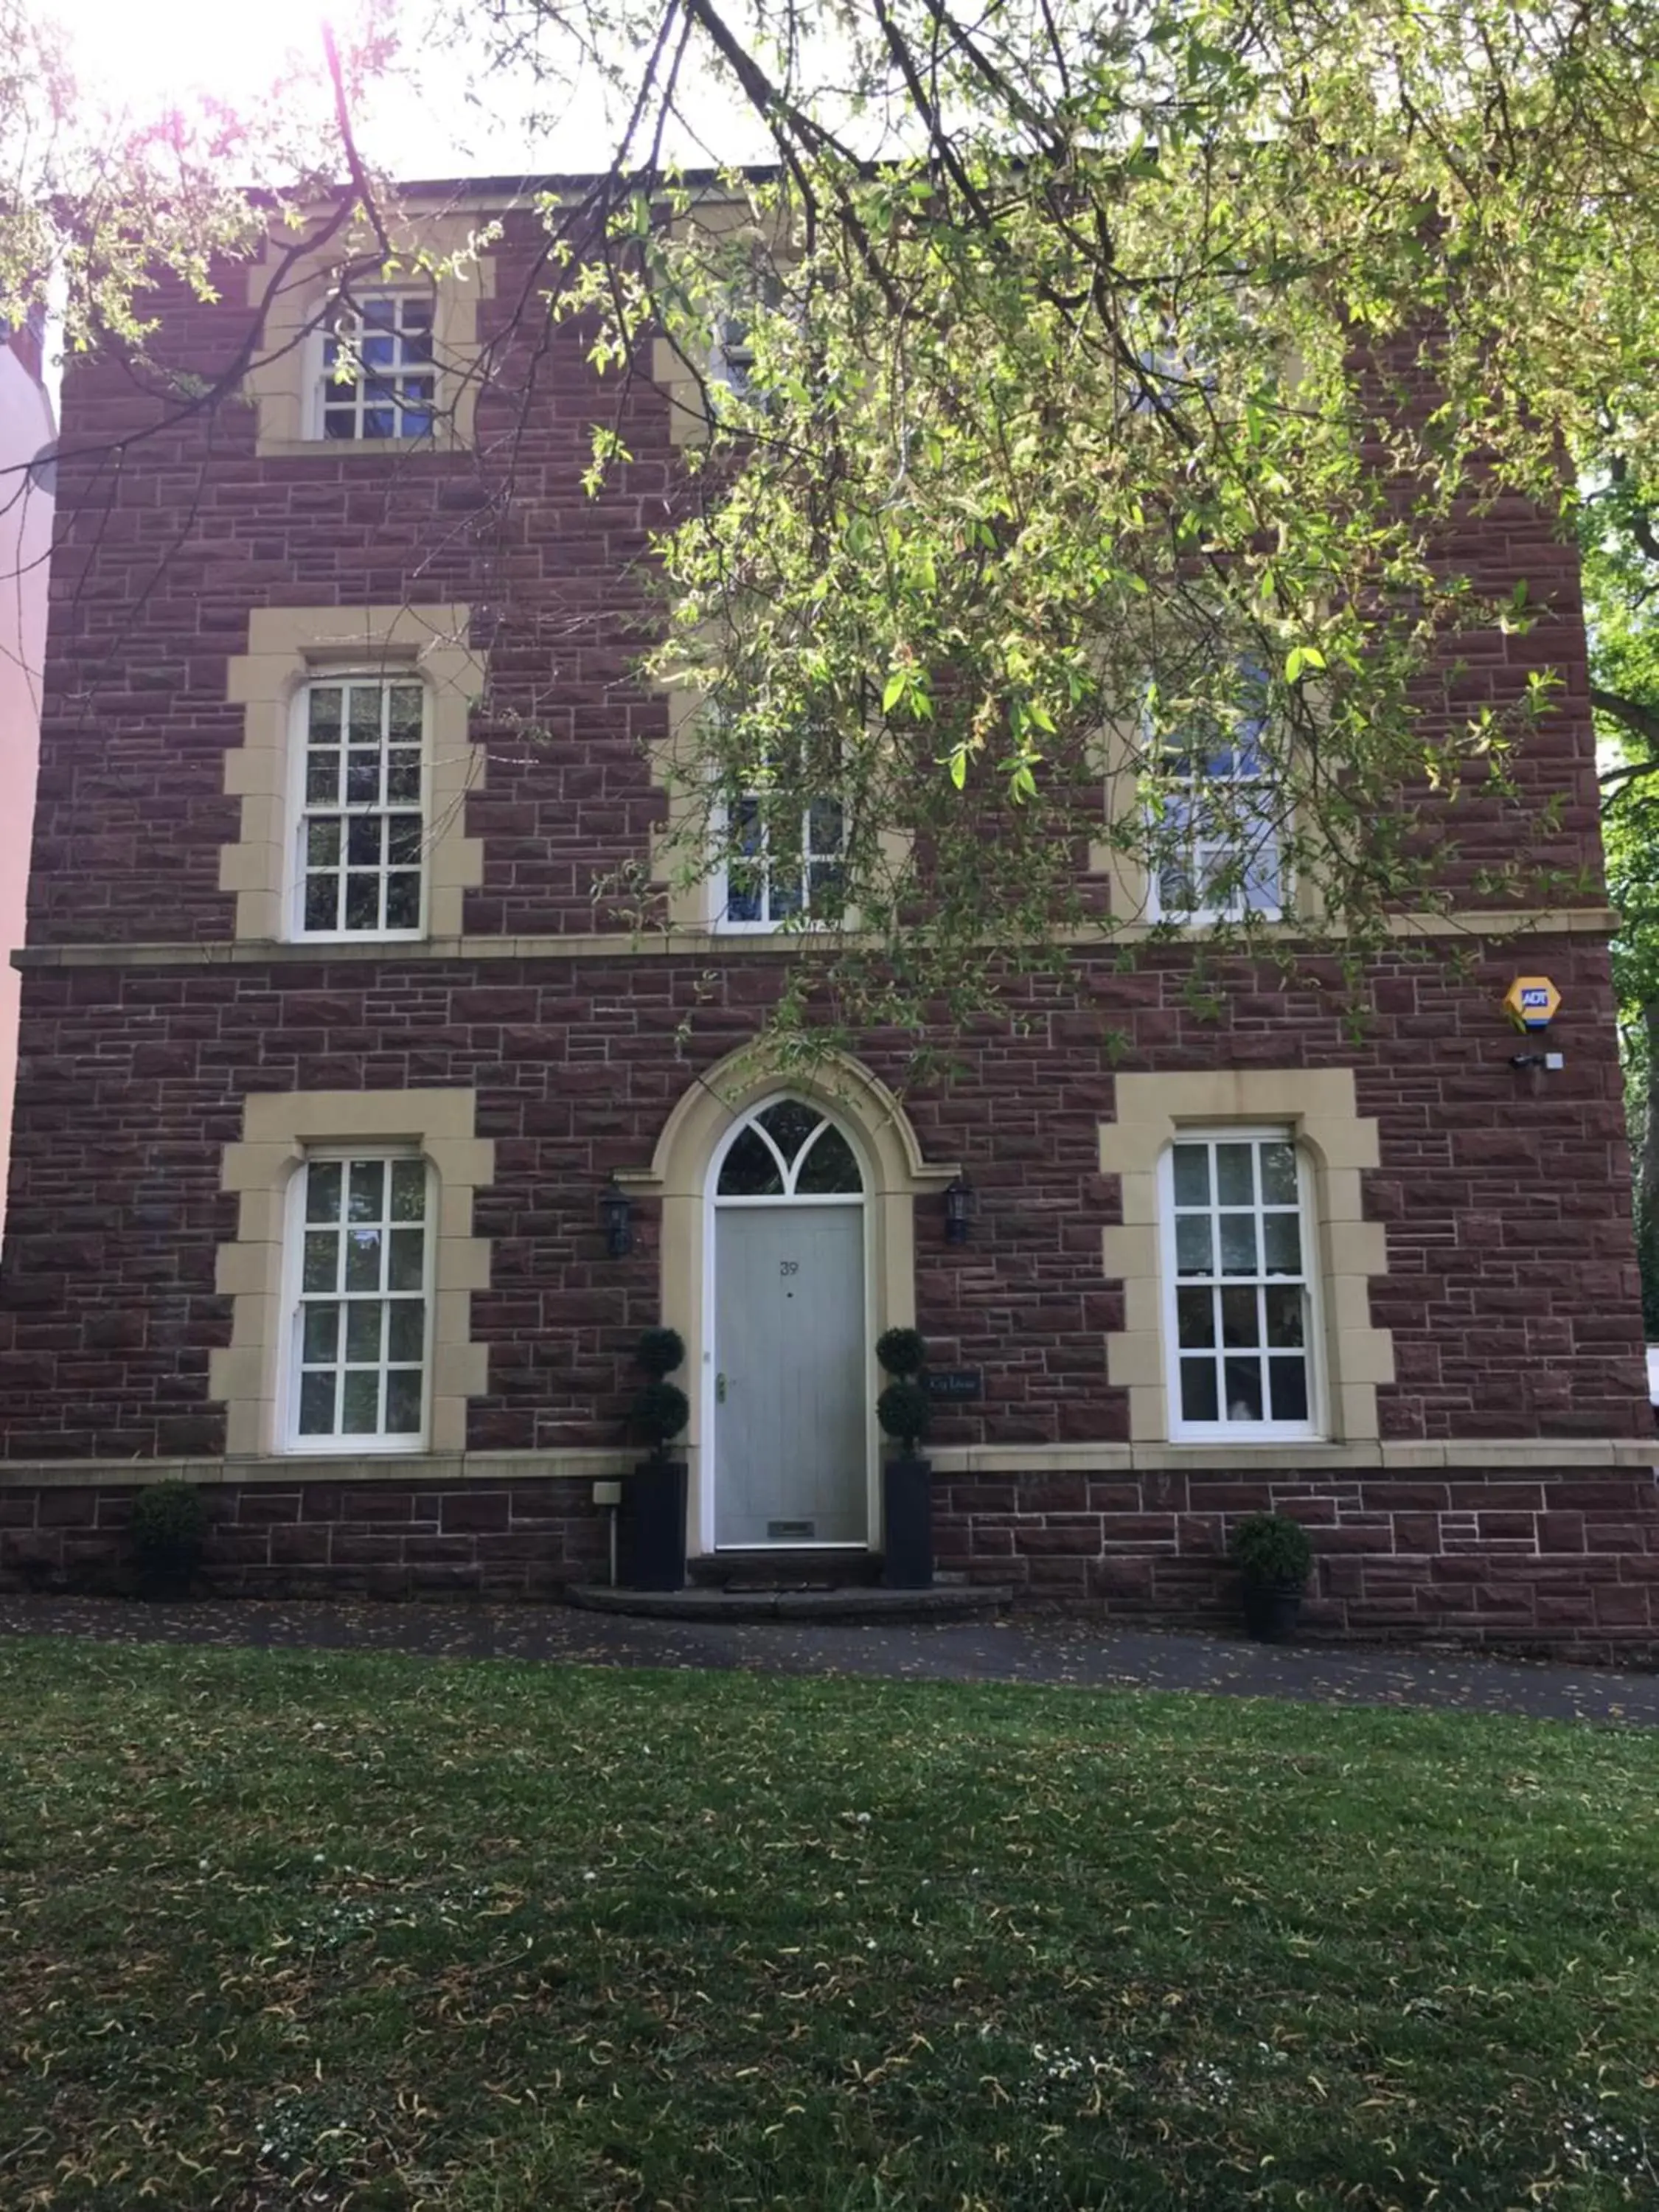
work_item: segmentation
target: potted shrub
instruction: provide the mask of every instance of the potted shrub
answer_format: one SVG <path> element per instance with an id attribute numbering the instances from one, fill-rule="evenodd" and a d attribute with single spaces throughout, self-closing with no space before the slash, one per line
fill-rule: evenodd
<path id="1" fill-rule="evenodd" d="M 890 1588 L 930 1588 L 934 1571 L 930 1462 L 918 1455 L 930 1423 L 931 1402 L 921 1378 L 926 1360 L 926 1341 L 915 1328 L 893 1328 L 884 1333 L 876 1345 L 877 1359 L 891 1379 L 879 1393 L 876 1409 L 881 1430 L 899 1446 L 899 1456 L 885 1461 L 883 1474 L 884 1535 L 884 1583 Z"/>
<path id="2" fill-rule="evenodd" d="M 200 1492 L 192 1485 L 172 1480 L 141 1489 L 134 1504 L 131 1530 L 139 1594 L 145 1598 L 164 1601 L 188 1598 L 202 1564 L 206 1538 L 206 1511 Z"/>
<path id="3" fill-rule="evenodd" d="M 1312 1550 L 1307 1533 L 1299 1522 L 1279 1513 L 1260 1512 L 1247 1516 L 1234 1527 L 1230 1546 L 1231 1555 L 1242 1571 L 1244 1618 L 1248 1633 L 1261 1641 L 1289 1641 L 1298 1623 L 1305 1586 L 1312 1571 Z"/>
<path id="4" fill-rule="evenodd" d="M 634 1589 L 674 1590 L 685 1583 L 687 1476 L 685 1462 L 671 1459 L 668 1446 L 684 1431 L 690 1413 L 686 1393 L 665 1378 L 684 1360 L 684 1342 L 675 1329 L 659 1327 L 644 1331 L 636 1347 L 635 1362 L 649 1378 L 635 1396 L 630 1423 L 635 1437 L 650 1447 L 650 1456 L 623 1480 L 617 1531 L 617 1571 L 622 1585 Z"/>

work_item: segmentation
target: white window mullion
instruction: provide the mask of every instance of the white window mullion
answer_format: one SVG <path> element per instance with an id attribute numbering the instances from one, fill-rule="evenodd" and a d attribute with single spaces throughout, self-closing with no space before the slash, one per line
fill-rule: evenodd
<path id="1" fill-rule="evenodd" d="M 1176 1437 L 1264 1441 L 1309 1437 L 1319 1433 L 1316 1280 L 1310 1265 L 1314 1230 L 1306 1202 L 1304 1167 L 1290 1131 L 1183 1131 L 1165 1157 L 1162 1176 L 1170 1433 Z"/>
<path id="2" fill-rule="evenodd" d="M 357 1153 L 310 1158 L 298 1174 L 290 1217 L 290 1273 L 295 1283 L 289 1399 L 291 1448 L 313 1450 L 339 1443 L 419 1446 L 425 1432 L 432 1236 L 430 1176 L 426 1162 L 416 1154 Z"/>

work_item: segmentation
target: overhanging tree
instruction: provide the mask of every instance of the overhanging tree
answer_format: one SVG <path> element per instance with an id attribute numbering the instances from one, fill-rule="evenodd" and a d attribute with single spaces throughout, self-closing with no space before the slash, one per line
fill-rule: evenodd
<path id="1" fill-rule="evenodd" d="M 1617 421 L 1628 467 L 1653 467 L 1659 27 L 1656 0 L 1017 0 L 963 15 L 945 0 L 861 0 L 831 11 L 790 0 L 502 1 L 492 12 L 512 67 L 548 69 L 577 53 L 623 90 L 627 118 L 590 236 L 568 250 L 554 310 L 592 317 L 597 359 L 640 374 L 659 331 L 681 357 L 680 402 L 706 420 L 688 507 L 659 543 L 664 634 L 650 660 L 708 702 L 676 750 L 681 872 L 754 868 L 757 850 L 799 854 L 813 799 L 832 792 L 845 810 L 845 851 L 812 919 L 855 924 L 830 969 L 860 1019 L 980 1003 L 997 975 L 1107 927 L 1085 854 L 1213 912 L 1216 939 L 1289 957 L 1257 917 L 1273 905 L 1241 855 L 1255 838 L 1356 965 L 1396 908 L 1446 899 L 1458 816 L 1421 808 L 1434 787 L 1502 800 L 1524 728 L 1553 706 L 1547 670 L 1471 710 L 1459 702 L 1460 641 L 1476 629 L 1528 627 L 1538 612 L 1521 594 L 1495 605 L 1457 551 L 1506 501 L 1530 500 L 1570 529 L 1578 472 Z M 767 133 L 771 166 L 706 186 L 667 167 L 659 151 L 693 64 L 726 80 Z M 1459 882 L 1459 895 L 1515 904 L 1583 890 L 1540 859 L 1553 823 L 1517 809 L 1510 865 Z M 1194 820 L 1229 830 L 1219 881 L 1193 885 Z M 1241 742 L 1268 757 L 1273 814 L 1236 784 Z M 711 376 L 710 331 L 740 325 L 742 374 Z M 597 436 L 596 471 L 624 459 L 610 424 Z"/>

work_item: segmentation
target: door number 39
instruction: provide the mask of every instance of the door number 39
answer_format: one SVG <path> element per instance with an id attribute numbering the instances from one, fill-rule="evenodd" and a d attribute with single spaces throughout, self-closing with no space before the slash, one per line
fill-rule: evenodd
<path id="1" fill-rule="evenodd" d="M 780 1273 L 781 1277 L 789 1277 L 799 1273 L 799 1262 L 793 1260 L 784 1260 L 780 1262 Z"/>

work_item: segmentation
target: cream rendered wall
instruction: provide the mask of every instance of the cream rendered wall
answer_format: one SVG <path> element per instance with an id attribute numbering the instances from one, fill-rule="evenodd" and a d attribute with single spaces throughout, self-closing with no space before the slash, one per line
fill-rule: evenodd
<path id="1" fill-rule="evenodd" d="M 26 896 L 38 762 L 49 551 L 53 514 L 49 482 L 28 467 L 55 435 L 52 405 L 32 367 L 33 342 L 25 331 L 0 343 L 0 1222 L 3 1217 L 17 1048 L 20 979 L 9 958 L 24 939 Z"/>

